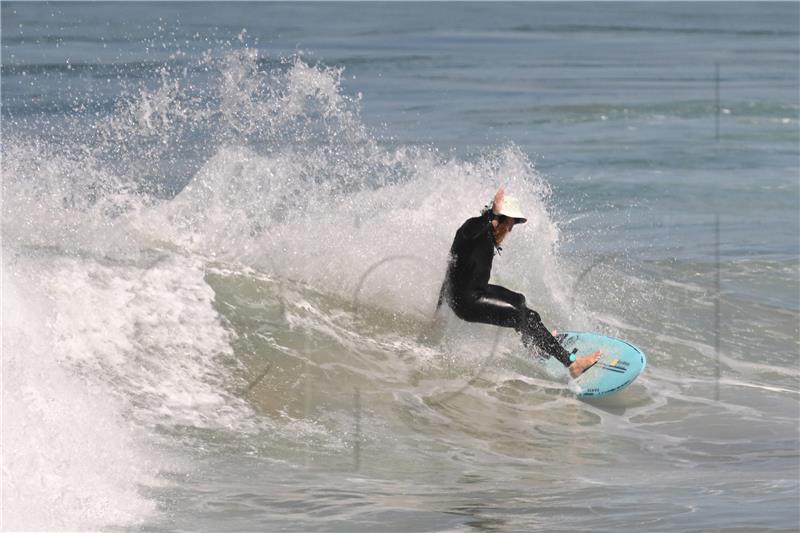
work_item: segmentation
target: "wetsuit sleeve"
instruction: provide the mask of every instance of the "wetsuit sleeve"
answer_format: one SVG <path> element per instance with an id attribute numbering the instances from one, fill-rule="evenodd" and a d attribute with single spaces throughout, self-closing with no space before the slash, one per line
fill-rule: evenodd
<path id="1" fill-rule="evenodd" d="M 491 252 L 489 252 L 488 265 L 484 265 L 483 259 L 475 259 L 475 250 L 481 249 L 486 243 L 493 243 L 491 220 L 491 214 L 487 211 L 483 211 L 480 216 L 468 219 L 458 229 L 451 247 L 447 273 L 441 287 L 437 304 L 437 311 L 447 298 L 447 294 L 453 283 L 462 289 L 475 285 L 485 285 L 488 281 L 491 268 Z M 475 282 L 484 278 L 485 280 Z M 461 267 L 456 267 L 457 263 Z"/>
<path id="2" fill-rule="evenodd" d="M 455 256 L 462 250 L 466 248 L 472 248 L 474 242 L 481 238 L 485 238 L 491 231 L 491 215 L 489 210 L 482 212 L 481 216 L 471 218 L 465 221 L 459 228 L 456 233 L 450 252 L 450 257 L 448 267 L 448 272 L 443 282 L 440 290 L 436 308 L 438 310 L 446 298 L 448 286 L 451 282 L 452 267 L 455 260 Z"/>
<path id="3" fill-rule="evenodd" d="M 462 241 L 472 241 L 482 236 L 491 231 L 491 223 L 490 212 L 487 211 L 480 216 L 468 219 L 460 228 L 458 234 L 458 239 Z"/>

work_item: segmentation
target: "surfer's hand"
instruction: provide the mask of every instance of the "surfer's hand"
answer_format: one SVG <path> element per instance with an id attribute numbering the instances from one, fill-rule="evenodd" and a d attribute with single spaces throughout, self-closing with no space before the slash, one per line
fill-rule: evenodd
<path id="1" fill-rule="evenodd" d="M 570 374 L 573 379 L 579 376 L 598 361 L 603 353 L 600 350 L 588 355 L 579 357 L 568 367 Z"/>
<path id="2" fill-rule="evenodd" d="M 505 188 L 502 184 L 495 194 L 492 206 L 492 212 L 496 215 L 498 215 L 502 209 L 503 204 L 504 200 Z"/>

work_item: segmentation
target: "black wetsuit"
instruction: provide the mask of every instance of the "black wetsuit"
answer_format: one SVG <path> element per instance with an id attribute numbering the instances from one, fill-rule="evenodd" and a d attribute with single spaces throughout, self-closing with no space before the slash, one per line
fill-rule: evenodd
<path id="1" fill-rule="evenodd" d="M 526 346 L 535 345 L 567 366 L 571 364 L 570 355 L 551 334 L 542 323 L 538 313 L 526 307 L 525 296 L 500 286 L 489 284 L 491 270 L 495 250 L 500 250 L 495 243 L 491 222 L 492 213 L 488 210 L 481 216 L 468 219 L 457 231 L 451 248 L 446 276 L 440 292 L 438 307 L 445 300 L 458 317 L 466 321 L 483 323 L 513 328 L 522 334 L 522 341 Z"/>

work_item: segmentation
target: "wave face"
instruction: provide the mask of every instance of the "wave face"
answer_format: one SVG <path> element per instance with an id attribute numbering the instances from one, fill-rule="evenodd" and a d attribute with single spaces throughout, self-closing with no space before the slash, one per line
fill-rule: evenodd
<path id="1" fill-rule="evenodd" d="M 313 289 L 337 304 L 315 316 L 312 329 L 337 318 L 337 306 L 360 306 L 385 315 L 385 329 L 395 322 L 392 312 L 414 323 L 405 332 L 412 351 L 419 349 L 414 331 L 430 317 L 441 282 L 449 241 L 459 221 L 475 214 L 502 179 L 525 201 L 532 231 L 520 237 L 514 258 L 536 249 L 534 263 L 502 274 L 536 286 L 557 288 L 549 304 L 559 308 L 558 230 L 545 205 L 549 189 L 522 151 L 509 145 L 470 163 L 442 157 L 431 148 L 382 147 L 367 133 L 358 116 L 358 102 L 341 94 L 341 71 L 290 59 L 269 70 L 260 69 L 254 49 L 207 61 L 219 68 L 217 81 L 194 107 L 185 80 L 164 75 L 160 87 L 141 90 L 91 126 L 95 138 L 44 139 L 12 133 L 4 147 L 4 305 L 15 318 L 4 325 L 7 407 L 9 505 L 16 511 L 5 515 L 11 527 L 83 527 L 122 522 L 154 507 L 137 493 L 137 485 L 155 483 L 150 473 L 166 467 L 151 454 L 152 443 L 187 428 L 260 434 L 294 408 L 291 424 L 303 423 L 297 384 L 308 377 L 305 365 L 320 365 L 305 353 L 312 338 L 290 308 L 307 315 L 306 293 Z M 185 130 L 205 131 L 203 161 L 176 195 L 164 197 L 164 183 L 143 187 L 155 172 L 151 166 L 133 164 L 140 159 L 159 159 Z M 345 329 L 331 339 L 320 336 L 345 364 L 359 344 L 376 342 L 368 333 Z M 66 493 L 52 512 L 31 523 L 24 519 L 55 492 Z M 254 398 L 248 384 L 265 366 L 273 369 Z M 296 349 L 278 349 L 266 340 L 288 336 Z M 27 430 L 45 415 L 55 423 L 36 428 L 33 447 Z M 331 387 L 346 390 L 355 377 L 346 371 Z M 286 438 L 300 439 L 308 432 L 327 433 L 311 425 Z M 34 479 L 36 470 L 52 472 L 48 481 Z M 103 508 L 111 498 L 122 502 L 109 512 Z M 376 362 L 356 356 L 353 367 Z M 273 321 L 277 329 L 261 331 Z M 528 279 L 531 267 L 540 274 Z M 53 412 L 48 404 L 63 404 Z"/>
<path id="2" fill-rule="evenodd" d="M 148 53 L 125 47 L 132 37 L 122 29 L 116 42 L 87 22 L 80 36 L 68 28 L 29 37 L 51 52 L 62 45 L 74 53 L 66 64 L 47 55 L 30 62 L 4 54 L 2 174 L 3 528 L 11 530 L 459 530 L 570 530 L 786 529 L 797 523 L 797 470 L 798 329 L 796 244 L 785 238 L 796 187 L 772 167 L 758 196 L 737 180 L 725 197 L 749 218 L 748 205 L 779 198 L 765 228 L 778 228 L 771 240 L 759 241 L 759 227 L 723 217 L 721 243 L 708 225 L 710 213 L 680 214 L 705 194 L 705 184 L 663 189 L 653 160 L 677 173 L 692 165 L 674 156 L 681 133 L 655 158 L 622 157 L 619 143 L 654 143 L 654 125 L 685 121 L 693 127 L 714 108 L 704 99 L 584 102 L 573 93 L 522 105 L 514 82 L 500 88 L 506 105 L 488 112 L 483 84 L 434 65 L 455 41 L 477 52 L 520 39 L 548 40 L 541 27 L 523 20 L 488 21 L 480 6 L 466 14 L 499 26 L 473 36 L 421 29 L 436 53 L 410 49 L 394 55 L 379 47 L 362 58 L 332 37 L 334 61 L 317 61 L 301 53 L 268 53 L 241 29 L 225 41 L 191 36 L 195 22 L 146 28 Z M 605 401 L 578 402 L 562 367 L 530 356 L 512 331 L 462 322 L 446 311 L 443 325 L 431 322 L 453 235 L 461 222 L 479 212 L 501 182 L 520 200 L 529 222 L 515 228 L 495 262 L 493 280 L 522 293 L 552 328 L 601 331 L 633 341 L 648 354 L 648 369 L 629 389 Z M 417 81 L 393 88 L 370 76 L 363 89 L 400 94 L 376 103 L 355 90 L 368 70 L 446 85 L 454 108 L 473 106 L 462 118 L 489 128 L 534 116 L 553 131 L 571 179 L 545 176 L 522 143 L 469 138 L 479 146 L 468 155 L 438 148 L 459 132 L 420 128 L 409 142 L 401 125 L 369 126 L 369 106 L 393 108 L 413 96 Z M 779 99 L 754 105 L 731 104 L 744 136 L 749 126 L 771 131 L 782 169 L 797 133 L 780 129 L 798 105 Z M 598 27 L 549 5 L 555 26 L 579 42 L 587 33 L 612 52 L 622 39 L 644 39 L 655 22 Z M 796 28 L 771 33 L 756 21 L 750 30 L 684 27 L 670 19 L 660 38 L 779 39 L 796 36 Z M 38 48 L 6 22 L 41 18 L 44 4 L 4 8 L 3 43 L 25 58 Z M 614 142 L 597 140 L 607 121 L 628 125 Z M 270 5 L 278 22 L 307 6 Z M 387 23 L 401 36 L 416 35 L 399 14 Z M 724 152 L 688 154 L 694 162 L 716 157 L 735 167 Z M 104 42 L 118 52 L 93 58 L 81 50 L 100 50 Z M 567 73 L 578 67 L 567 51 L 560 64 Z M 597 161 L 610 170 L 585 178 Z M 135 19 L 138 7 L 118 6 Z M 536 63 L 544 73 L 556 59 Z M 410 108 L 393 115 L 400 125 Z"/>

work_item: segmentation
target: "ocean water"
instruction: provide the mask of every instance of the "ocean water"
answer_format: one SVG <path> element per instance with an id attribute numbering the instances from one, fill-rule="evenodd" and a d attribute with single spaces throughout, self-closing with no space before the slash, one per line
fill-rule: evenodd
<path id="1" fill-rule="evenodd" d="M 126 3 L 2 3 L 2 531 L 226 531 L 797 531 L 800 526 L 800 373 L 799 10 L 797 3 L 446 3 L 436 4 Z M 494 266 L 493 280 L 521 292 L 551 328 L 598 331 L 628 339 L 646 351 L 649 367 L 631 387 L 607 400 L 579 401 L 564 370 L 529 356 L 514 333 L 449 317 L 441 329 L 430 324 L 453 233 L 464 219 L 477 213 L 501 183 L 520 199 L 530 222 L 513 230 Z"/>

